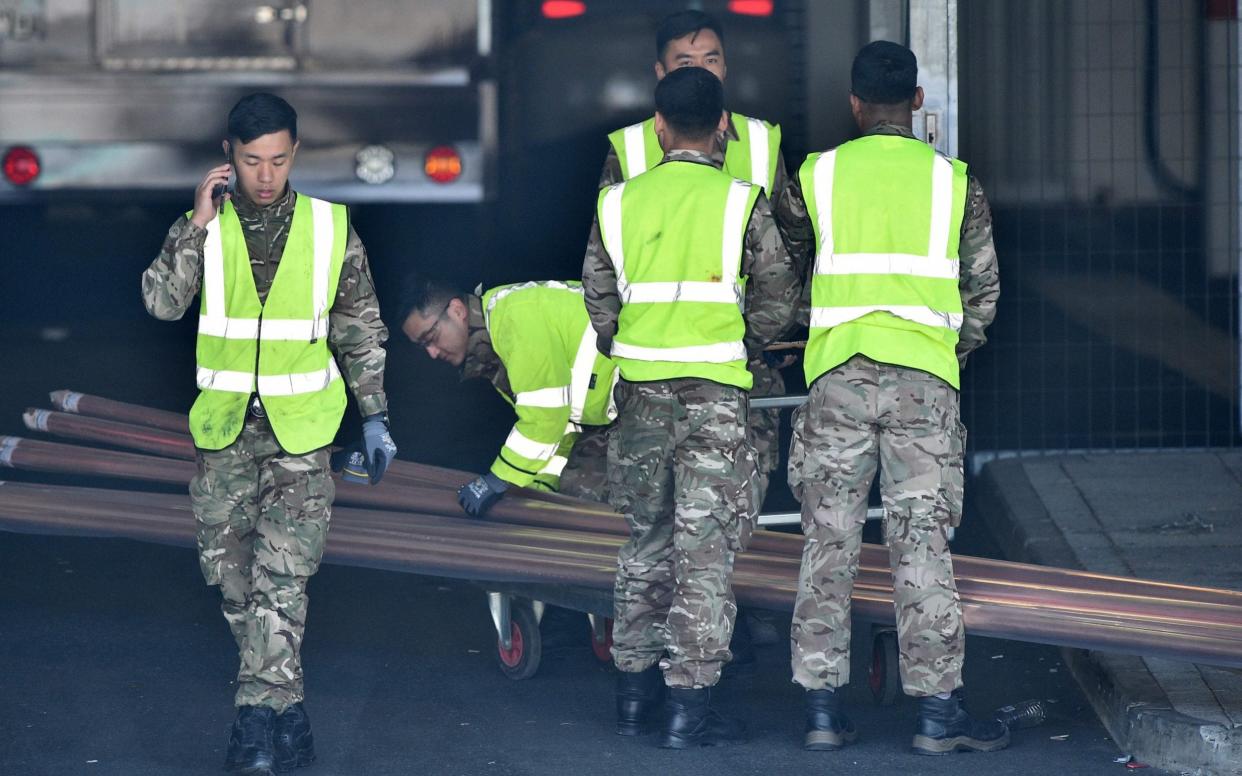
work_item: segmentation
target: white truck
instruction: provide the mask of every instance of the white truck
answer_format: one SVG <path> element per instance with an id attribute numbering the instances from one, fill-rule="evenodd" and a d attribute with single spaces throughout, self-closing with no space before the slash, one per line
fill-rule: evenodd
<path id="1" fill-rule="evenodd" d="M 220 161 L 227 111 L 245 93 L 269 89 L 286 97 L 298 112 L 301 144 L 293 183 L 308 192 L 353 203 L 480 203 L 492 198 L 497 130 L 497 92 L 492 72 L 492 0 L 0 0 L 0 204 L 33 203 L 58 194 L 152 196 L 191 191 L 206 170 Z"/>

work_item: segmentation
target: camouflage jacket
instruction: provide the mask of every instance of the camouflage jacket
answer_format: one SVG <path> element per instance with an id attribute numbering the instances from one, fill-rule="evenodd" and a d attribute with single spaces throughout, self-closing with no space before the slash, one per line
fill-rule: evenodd
<path id="1" fill-rule="evenodd" d="M 386 411 L 387 404 L 383 386 L 386 353 L 382 346 L 387 340 L 388 332 L 380 317 L 379 306 L 364 247 L 351 224 L 335 301 L 330 311 L 328 343 L 356 400 L 363 416 Z M 145 307 L 152 316 L 162 320 L 178 320 L 186 313 L 200 288 L 206 231 L 183 216 L 171 226 L 159 255 L 142 276 L 142 294 Z M 261 208 L 237 193 L 232 200 L 243 228 L 255 282 L 261 301 L 265 299 L 276 273 L 285 244 L 297 194 L 290 188 L 281 200 Z"/>
<path id="2" fill-rule="evenodd" d="M 998 264 L 993 239 L 990 206 L 977 179 L 972 174 L 968 182 L 966 207 L 961 230 L 959 288 L 964 316 L 956 351 L 959 362 L 964 365 L 968 354 L 986 342 L 985 330 L 995 317 L 1000 290 Z M 815 247 L 814 231 L 801 190 L 800 179 L 795 175 L 781 192 L 774 205 L 778 219 L 789 226 L 783 234 L 801 277 L 805 278 L 805 291 L 798 317 L 809 312 L 809 294 Z M 863 135 L 879 134 L 915 137 L 910 127 L 880 121 Z"/>
<path id="3" fill-rule="evenodd" d="M 746 322 L 745 346 L 752 360 L 786 328 L 794 313 L 794 305 L 801 291 L 800 282 L 775 222 L 766 196 L 761 192 L 751 214 L 744 239 L 741 274 L 749 276 L 746 286 L 744 318 Z M 583 265 L 583 284 L 585 300 L 592 324 L 601 339 L 601 347 L 611 341 L 616 332 L 621 305 L 613 262 L 604 247 L 597 218 L 592 226 Z M 722 167 L 722 159 L 696 151 L 674 150 L 667 153 L 662 162 L 683 161 Z"/>
<path id="4" fill-rule="evenodd" d="M 467 324 L 468 330 L 468 339 L 465 357 L 461 369 L 461 377 L 463 381 L 471 379 L 485 379 L 491 382 L 498 392 L 512 401 L 514 397 L 508 378 L 507 370 L 492 346 L 490 334 L 487 328 L 481 305 L 481 286 L 476 292 L 467 296 L 466 301 L 468 312 Z"/>

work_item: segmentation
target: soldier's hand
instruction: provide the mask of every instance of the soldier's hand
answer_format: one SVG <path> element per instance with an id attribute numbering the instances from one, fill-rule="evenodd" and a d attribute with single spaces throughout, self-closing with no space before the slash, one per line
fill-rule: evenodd
<path id="1" fill-rule="evenodd" d="M 368 476 L 372 485 L 378 484 L 397 452 L 397 448 L 389 432 L 387 416 L 383 413 L 376 413 L 364 419 L 362 444 Z"/>
<path id="2" fill-rule="evenodd" d="M 458 500 L 460 505 L 466 513 L 474 517 L 482 517 L 503 495 L 509 484 L 489 472 L 462 486 L 458 491 Z"/>
<path id="3" fill-rule="evenodd" d="M 210 170 L 195 191 L 195 198 L 191 221 L 201 228 L 206 228 L 207 224 L 215 217 L 218 209 L 231 196 L 226 190 L 220 197 L 216 196 L 217 187 L 223 189 L 227 186 L 231 171 L 231 165 L 226 163 Z"/>

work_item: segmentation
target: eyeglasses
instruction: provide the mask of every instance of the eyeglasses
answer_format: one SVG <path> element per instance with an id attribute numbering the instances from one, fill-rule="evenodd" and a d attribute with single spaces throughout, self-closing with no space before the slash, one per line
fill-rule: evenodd
<path id="1" fill-rule="evenodd" d="M 432 326 L 418 338 L 415 340 L 415 344 L 424 348 L 428 349 L 436 344 L 439 332 L 439 326 L 445 315 L 451 302 L 451 300 L 440 312 L 436 317 Z"/>

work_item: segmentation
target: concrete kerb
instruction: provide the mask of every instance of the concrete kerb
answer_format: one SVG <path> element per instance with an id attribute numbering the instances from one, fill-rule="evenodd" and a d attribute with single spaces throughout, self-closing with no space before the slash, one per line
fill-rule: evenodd
<path id="1" fill-rule="evenodd" d="M 1198 776 L 1242 774 L 1242 731 L 1190 717 L 1175 711 L 1167 695 L 1140 657 L 1066 648 L 1061 650 L 1063 658 L 1106 728 L 1121 748 L 1143 763 Z M 1008 559 L 1066 568 L 1083 568 L 1071 546 L 1051 517 L 1029 479 L 1022 459 L 1008 459 L 987 463 L 969 491 L 974 519 L 981 519 Z"/>

